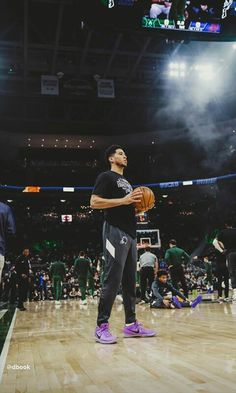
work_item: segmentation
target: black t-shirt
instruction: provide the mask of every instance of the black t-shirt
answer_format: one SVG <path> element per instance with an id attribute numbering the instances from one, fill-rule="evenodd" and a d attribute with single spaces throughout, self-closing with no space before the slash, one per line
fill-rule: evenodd
<path id="1" fill-rule="evenodd" d="M 22 255 L 17 258 L 15 265 L 15 269 L 17 273 L 18 276 L 22 276 L 20 275 L 24 274 L 28 276 L 29 276 L 30 265 L 30 261 L 29 258 Z"/>
<path id="2" fill-rule="evenodd" d="M 93 194 L 107 199 L 112 199 L 123 198 L 133 190 L 130 184 L 124 177 L 124 176 L 110 170 L 111 171 L 104 172 L 99 175 L 97 179 L 93 190 Z M 117 227 L 121 230 L 128 234 L 133 238 L 136 238 L 136 226 L 135 209 L 133 205 L 124 205 L 106 209 L 104 209 L 104 219 L 111 225 Z"/>
<path id="3" fill-rule="evenodd" d="M 228 228 L 223 230 L 222 230 L 217 237 L 219 241 L 221 241 L 224 245 L 225 248 L 227 252 L 234 251 L 236 251 L 236 228 Z"/>
<path id="4" fill-rule="evenodd" d="M 91 272 L 92 271 L 90 267 L 90 260 L 86 258 L 81 258 L 79 257 L 75 259 L 74 265 L 74 269 L 77 275 L 80 276 L 86 277 L 89 271 Z"/>

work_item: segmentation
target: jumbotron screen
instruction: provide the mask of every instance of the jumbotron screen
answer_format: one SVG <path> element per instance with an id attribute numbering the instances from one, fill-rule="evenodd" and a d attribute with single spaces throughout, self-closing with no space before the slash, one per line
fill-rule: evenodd
<path id="1" fill-rule="evenodd" d="M 142 19 L 142 27 L 150 29 L 158 29 L 179 30 L 204 33 L 220 33 L 222 28 L 223 21 L 227 18 L 236 14 L 236 2 L 229 0 L 170 0 L 166 1 L 160 0 L 147 0 Z"/>

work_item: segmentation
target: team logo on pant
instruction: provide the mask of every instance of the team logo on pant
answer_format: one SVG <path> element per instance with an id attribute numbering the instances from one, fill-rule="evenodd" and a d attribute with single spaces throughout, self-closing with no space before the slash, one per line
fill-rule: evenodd
<path id="1" fill-rule="evenodd" d="M 128 241 L 127 237 L 125 236 L 123 236 L 120 242 L 121 246 L 122 244 L 125 245 L 126 245 Z"/>

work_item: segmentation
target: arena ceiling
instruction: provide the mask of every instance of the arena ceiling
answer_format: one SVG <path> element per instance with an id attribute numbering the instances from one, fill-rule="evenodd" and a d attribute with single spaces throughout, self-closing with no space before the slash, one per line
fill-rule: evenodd
<path id="1" fill-rule="evenodd" d="M 171 42 L 160 36 L 140 31 L 107 29 L 93 25 L 94 17 L 91 19 L 82 6 L 82 1 L 68 0 L 64 1 L 56 0 L 2 0 L 0 20 L 1 29 L 0 36 L 0 113 L 1 131 L 11 131 L 28 135 L 38 134 L 43 135 L 47 134 L 94 135 L 92 136 L 131 134 L 150 132 L 186 126 L 182 117 L 166 115 L 165 108 L 171 109 L 170 105 L 177 88 L 167 80 L 168 63 L 174 59 L 180 59 L 191 64 L 193 56 L 198 57 L 204 52 L 208 53 L 212 62 L 224 69 L 224 52 L 216 50 L 221 46 L 230 44 L 207 42 Z M 228 120 L 234 117 L 235 99 L 235 91 L 224 91 L 223 99 L 226 110 L 222 110 L 222 94 L 213 97 L 207 104 L 208 111 L 214 113 L 214 121 Z M 41 94 L 41 75 L 58 75 L 60 96 L 46 96 Z M 107 78 L 115 81 L 115 98 L 110 99 L 97 98 L 97 78 Z M 235 74 L 236 67 L 232 68 L 232 78 Z"/>

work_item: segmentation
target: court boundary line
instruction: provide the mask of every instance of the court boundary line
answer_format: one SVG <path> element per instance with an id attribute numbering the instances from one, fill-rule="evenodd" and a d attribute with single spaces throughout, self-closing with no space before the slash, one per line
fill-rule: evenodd
<path id="1" fill-rule="evenodd" d="M 0 321 L 1 319 L 5 314 L 8 310 L 6 309 L 2 309 L 4 310 L 0 310 Z"/>
<path id="2" fill-rule="evenodd" d="M 0 357 L 0 382 L 1 384 L 4 368 L 5 370 L 5 365 L 9 349 L 10 343 L 12 336 L 14 326 L 17 312 L 17 310 L 16 308 L 8 331 L 8 332 Z"/>

